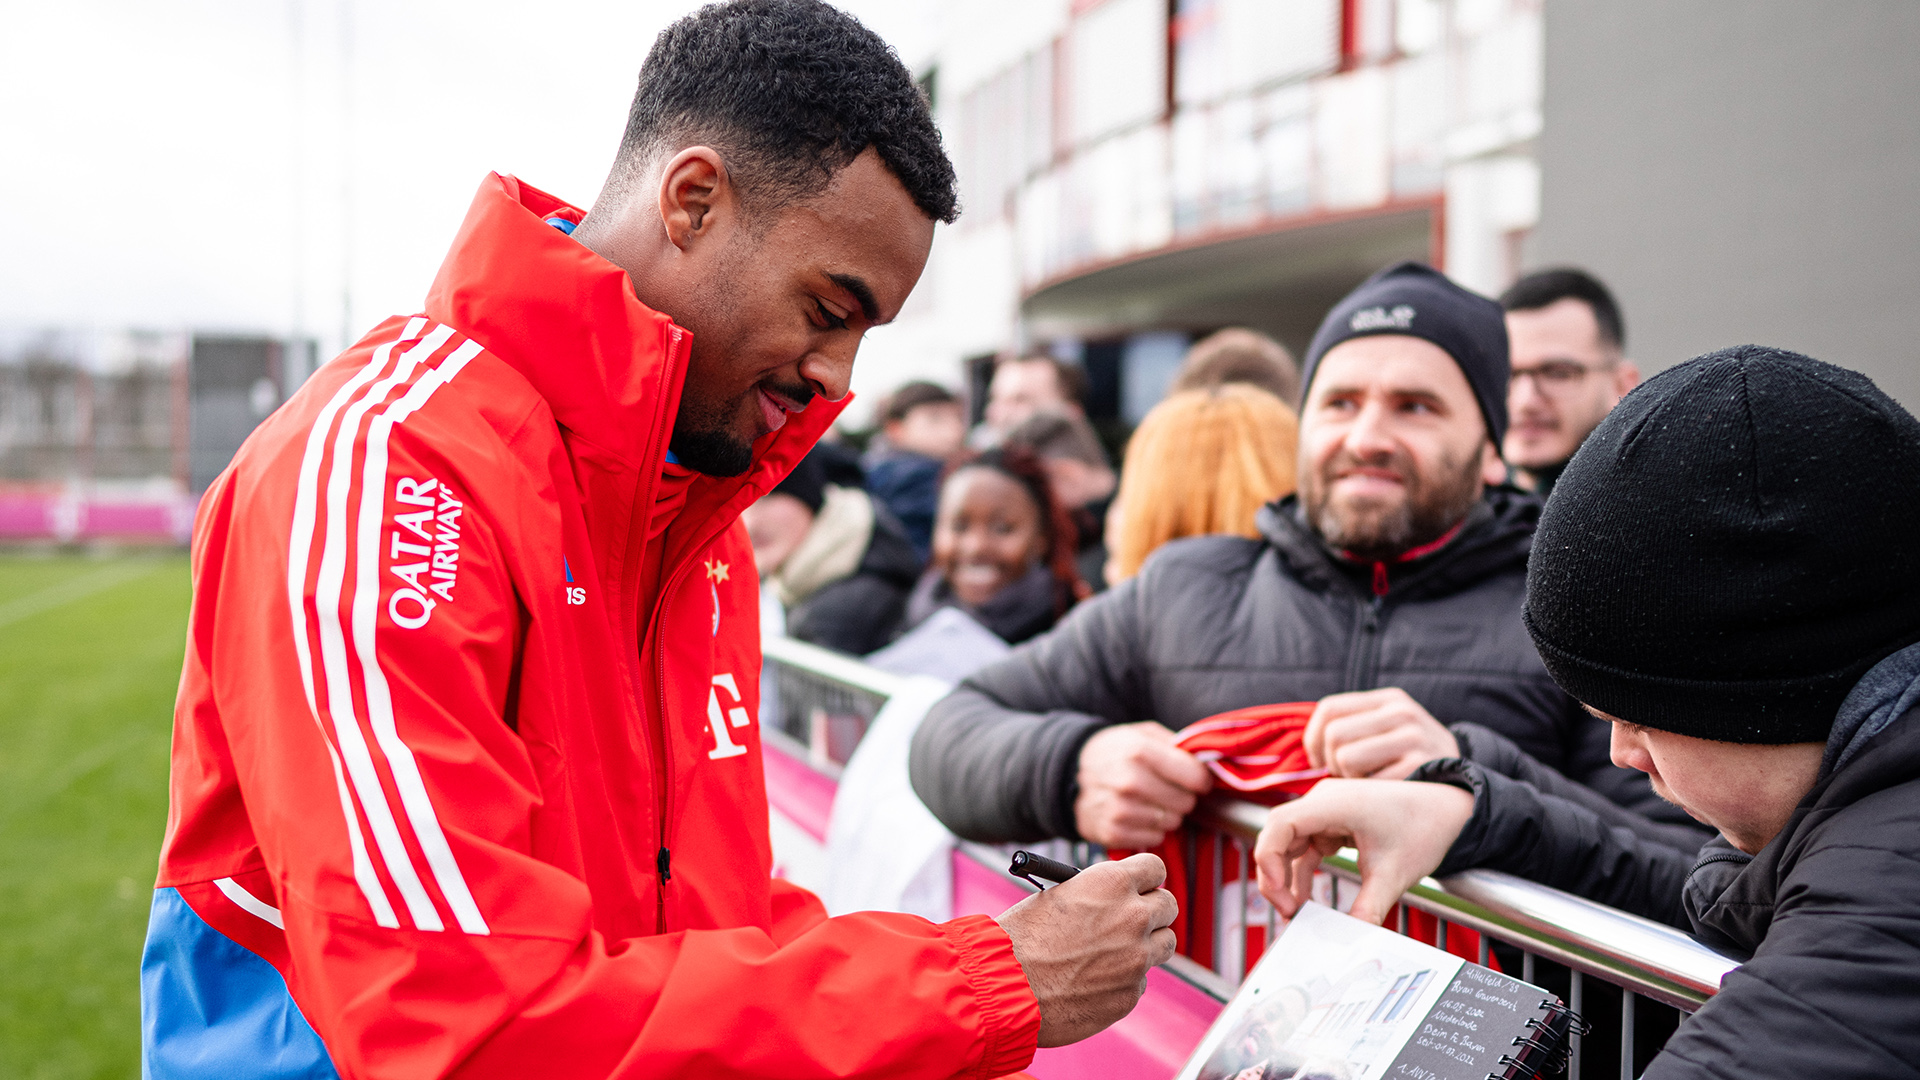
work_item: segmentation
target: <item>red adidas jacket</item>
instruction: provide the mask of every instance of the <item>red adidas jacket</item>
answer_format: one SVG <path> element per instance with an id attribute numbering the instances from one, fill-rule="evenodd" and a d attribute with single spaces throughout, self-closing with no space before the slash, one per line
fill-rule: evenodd
<path id="1" fill-rule="evenodd" d="M 391 319 L 320 371 L 252 436 L 202 501 L 193 545 L 194 601 L 172 753 L 172 801 L 142 976 L 148 1075 L 439 1077 L 997 1076 L 1024 1067 L 1036 1046 L 1039 1012 L 1004 932 L 983 916 L 938 925 L 895 913 L 828 918 L 812 895 L 769 876 L 768 812 L 760 756 L 757 580 L 738 512 L 787 473 L 840 409 L 821 399 L 761 442 L 747 477 L 697 480 L 663 538 L 660 599 L 643 626 L 638 573 L 687 359 L 689 334 L 636 300 L 626 275 L 542 220 L 579 212 L 508 177 L 486 180 L 419 317 Z"/>

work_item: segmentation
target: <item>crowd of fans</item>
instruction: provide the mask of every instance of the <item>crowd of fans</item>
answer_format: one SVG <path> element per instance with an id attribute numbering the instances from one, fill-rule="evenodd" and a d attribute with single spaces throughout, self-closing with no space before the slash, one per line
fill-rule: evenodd
<path id="1" fill-rule="evenodd" d="M 789 478 L 744 514 L 769 597 L 788 635 L 865 657 L 910 634 L 938 610 L 956 610 L 1007 645 L 1020 644 L 1051 628 L 1078 601 L 1138 575 L 1151 553 L 1174 540 L 1207 534 L 1260 538 L 1259 510 L 1293 494 L 1299 475 L 1301 367 L 1286 347 L 1260 331 L 1231 326 L 1195 340 L 1160 401 L 1126 438 L 1120 470 L 1086 413 L 1087 374 L 1077 365 L 1043 352 L 1010 355 L 995 365 L 977 423 L 968 429 L 968 401 L 939 383 L 918 380 L 898 386 L 880 402 L 862 450 L 842 433 L 822 442 Z M 1504 331 L 1513 351 L 1505 407 L 1513 419 L 1500 446 L 1505 465 L 1485 481 L 1514 499 L 1526 491 L 1543 500 L 1581 440 L 1638 380 L 1638 368 L 1624 356 L 1622 315 L 1605 286 L 1582 270 L 1556 269 L 1529 275 L 1502 296 Z"/>
<path id="2" fill-rule="evenodd" d="M 1355 913 L 1378 920 L 1422 874 L 1497 867 L 1682 928 L 1747 962 L 1723 995 L 1668 1044 L 1666 1061 L 1705 1075 L 1734 1075 L 1756 1046 L 1727 1033 L 1793 1028 L 1805 1047 L 1847 1043 L 1832 1026 L 1875 1011 L 1875 985 L 1920 998 L 1910 926 L 1913 845 L 1910 768 L 1920 736 L 1897 723 L 1920 705 L 1920 551 L 1907 520 L 1920 486 L 1920 425 L 1861 376 L 1792 353 L 1750 346 L 1700 357 L 1639 386 L 1618 304 L 1594 276 L 1564 267 L 1523 277 L 1495 303 L 1416 263 L 1377 273 L 1328 313 L 1300 365 L 1272 338 L 1235 327 L 1195 342 L 1165 398 L 1133 430 L 1117 477 L 1081 407 L 1082 373 L 1048 355 L 1012 357 L 997 367 L 981 424 L 962 440 L 953 395 L 915 383 L 887 404 L 877 464 L 896 459 L 914 409 L 943 408 L 946 457 L 920 464 L 921 488 L 882 487 L 899 517 L 933 507 L 931 562 L 885 636 L 897 641 L 945 606 L 997 636 L 997 647 L 938 673 L 958 682 L 914 732 L 908 772 L 920 800 L 957 836 L 986 843 L 1076 839 L 1136 851 L 1159 847 L 1213 785 L 1208 768 L 1173 742 L 1179 728 L 1232 710 L 1283 702 L 1313 703 L 1303 749 L 1330 778 L 1273 813 L 1256 852 L 1262 892 L 1291 915 L 1322 853 L 1356 844 L 1367 869 Z"/>

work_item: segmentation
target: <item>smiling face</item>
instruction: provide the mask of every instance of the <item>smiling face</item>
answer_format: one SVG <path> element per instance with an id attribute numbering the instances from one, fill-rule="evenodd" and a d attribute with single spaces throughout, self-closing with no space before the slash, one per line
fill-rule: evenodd
<path id="1" fill-rule="evenodd" d="M 1589 708 L 1594 715 L 1612 723 L 1611 759 L 1617 765 L 1646 772 L 1657 795 L 1720 832 L 1736 848 L 1755 855 L 1780 832 L 1816 781 L 1825 749 L 1824 742 L 1775 745 L 1739 744 L 1702 739 L 1633 724 Z"/>
<path id="2" fill-rule="evenodd" d="M 785 206 L 752 209 L 741 200 L 717 151 L 698 145 L 676 152 L 661 170 L 654 200 L 638 196 L 590 214 L 573 235 L 630 274 L 638 299 L 692 332 L 692 351 L 670 447 L 686 466 L 710 475 L 740 475 L 752 464 L 752 444 L 818 396 L 837 401 L 847 394 L 855 352 L 866 329 L 894 319 L 925 266 L 934 224 L 871 148 L 837 173 L 822 193 Z"/>
<path id="3" fill-rule="evenodd" d="M 1329 350 L 1318 365 L 1300 415 L 1299 492 L 1310 525 L 1332 546 L 1369 561 L 1389 559 L 1442 536 L 1466 514 L 1500 466 L 1487 438 L 1485 422 L 1464 374 L 1448 353 L 1426 340 L 1403 335 L 1374 335 L 1350 339 Z"/>
<path id="4" fill-rule="evenodd" d="M 1025 575 L 1044 553 L 1047 543 L 1039 508 L 1025 485 L 993 468 L 971 467 L 955 471 L 942 486 L 933 537 L 932 560 L 955 596 L 964 605 L 977 607 Z"/>

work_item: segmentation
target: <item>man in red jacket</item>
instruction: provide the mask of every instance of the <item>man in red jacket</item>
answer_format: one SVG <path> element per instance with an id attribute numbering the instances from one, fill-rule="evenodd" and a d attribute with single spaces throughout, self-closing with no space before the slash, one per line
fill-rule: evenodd
<path id="1" fill-rule="evenodd" d="M 1151 856 L 1098 867 L 1009 911 L 940 924 L 873 912 L 829 920 L 813 896 L 772 879 L 759 739 L 757 586 L 739 512 L 783 477 L 838 414 L 861 333 L 895 316 L 924 267 L 934 223 L 956 215 L 953 173 L 912 79 L 878 37 L 817 0 L 749 0 L 708 8 L 664 32 L 647 58 L 616 167 L 590 215 L 506 176 L 486 179 L 419 316 L 392 318 L 323 369 L 255 433 L 202 500 L 194 547 L 195 596 L 175 729 L 170 812 L 142 972 L 147 1077 L 996 1076 L 1025 1066 L 1035 1049 L 1095 1033 L 1133 1007 L 1148 967 L 1171 954 L 1173 905 Z"/>

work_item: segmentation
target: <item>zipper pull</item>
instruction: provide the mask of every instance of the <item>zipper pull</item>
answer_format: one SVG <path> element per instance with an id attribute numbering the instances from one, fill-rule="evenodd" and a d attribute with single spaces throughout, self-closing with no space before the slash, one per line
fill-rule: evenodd
<path id="1" fill-rule="evenodd" d="M 1374 562 L 1372 570 L 1371 586 L 1376 601 L 1387 594 L 1390 588 L 1388 570 L 1385 562 Z"/>
<path id="2" fill-rule="evenodd" d="M 663 846 L 658 851 L 656 858 L 656 865 L 662 886 L 671 880 L 670 863 L 670 850 Z"/>

